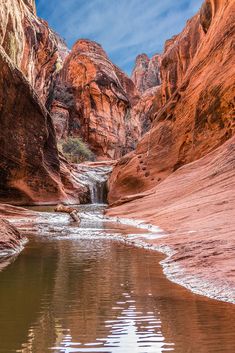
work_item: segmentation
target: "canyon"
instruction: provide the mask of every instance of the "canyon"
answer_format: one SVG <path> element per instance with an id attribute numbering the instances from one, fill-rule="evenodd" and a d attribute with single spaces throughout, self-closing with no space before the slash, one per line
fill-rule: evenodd
<path id="1" fill-rule="evenodd" d="M 166 42 L 163 53 L 157 53 L 150 59 L 145 53 L 138 56 L 130 78 L 111 61 L 100 44 L 87 39 L 79 39 L 70 50 L 60 36 L 49 27 L 46 21 L 38 18 L 34 1 L 20 0 L 5 0 L 0 6 L 0 200 L 1 227 L 0 248 L 19 248 L 23 236 L 7 221 L 27 211 L 6 205 L 42 205 L 62 202 L 70 204 L 88 203 L 92 200 L 89 185 L 83 182 L 85 174 L 92 164 L 79 165 L 69 162 L 58 148 L 58 144 L 69 138 L 80 138 L 91 150 L 97 161 L 93 168 L 106 168 L 111 165 L 113 169 L 108 180 L 108 203 L 107 216 L 140 220 L 160 227 L 166 234 L 163 238 L 145 242 L 162 250 L 169 248 L 174 253 L 166 260 L 169 268 L 177 263 L 181 270 L 174 274 L 174 281 L 200 291 L 200 282 L 205 281 L 205 292 L 209 293 L 214 288 L 218 288 L 218 298 L 225 298 L 228 291 L 234 288 L 235 277 L 233 265 L 235 233 L 234 209 L 235 203 L 235 143 L 234 139 L 235 123 L 235 57 L 234 48 L 235 26 L 235 0 L 205 0 L 199 12 L 188 21 L 183 31 Z"/>

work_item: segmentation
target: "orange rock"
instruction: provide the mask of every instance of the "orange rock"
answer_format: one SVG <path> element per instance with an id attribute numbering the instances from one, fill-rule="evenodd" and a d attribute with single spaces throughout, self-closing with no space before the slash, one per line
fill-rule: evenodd
<path id="1" fill-rule="evenodd" d="M 170 277 L 176 281 L 182 283 L 182 279 L 186 279 L 186 284 L 191 285 L 194 290 L 200 289 L 203 280 L 203 293 L 209 294 L 212 287 L 214 292 L 218 289 L 223 301 L 229 292 L 234 294 L 235 279 L 234 274 L 235 219 L 234 215 L 235 203 L 235 137 L 233 137 L 217 149 L 198 160 L 182 167 L 157 186 L 145 193 L 122 198 L 113 207 L 108 210 L 108 216 L 124 217 L 141 220 L 158 226 L 165 231 L 165 236 L 158 239 L 145 241 L 164 248 L 167 246 L 174 250 L 174 255 L 167 261 L 168 265 L 177 265 L 177 271 L 173 268 L 174 277 Z"/>
<path id="2" fill-rule="evenodd" d="M 74 46 L 70 54 L 66 59 L 63 67 L 58 76 L 53 95 L 53 100 L 51 106 L 51 112 L 57 133 L 59 138 L 63 138 L 69 135 L 82 137 L 84 141 L 88 143 L 94 153 L 101 159 L 115 159 L 134 149 L 136 142 L 140 136 L 140 124 L 137 115 L 133 119 L 130 112 L 132 105 L 136 103 L 138 98 L 137 92 L 133 83 L 120 69 L 113 65 L 100 45 L 94 42 L 87 40 L 79 40 Z"/>
<path id="3" fill-rule="evenodd" d="M 36 202 L 48 202 L 66 197 L 61 180 L 60 173 L 60 165 L 57 150 L 54 130 L 50 116 L 38 99 L 34 91 L 22 74 L 11 62 L 1 47 L 0 48 L 0 126 L 0 199 L 3 202 L 21 204 Z"/>
<path id="4" fill-rule="evenodd" d="M 35 0 L 4 0 L 4 6 L 0 6 L 0 44 L 13 62 L 25 75 L 33 87 L 37 92 L 42 102 L 46 103 L 53 78 L 62 66 L 64 59 L 68 53 L 68 49 L 62 39 L 49 28 L 47 22 L 36 17 Z"/>
<path id="5" fill-rule="evenodd" d="M 0 7 L 0 63 L 1 67 L 0 76 L 0 153 L 1 157 L 0 164 L 0 201 L 17 204 L 34 203 L 56 203 L 61 200 L 68 202 L 87 202 L 88 189 L 78 183 L 71 167 L 58 153 L 57 149 L 54 129 L 51 118 L 44 105 L 48 98 L 54 77 L 61 68 L 68 51 L 62 40 L 48 26 L 46 22 L 36 17 L 35 4 L 33 0 L 6 0 Z"/>
<path id="6" fill-rule="evenodd" d="M 152 124 L 153 120 L 153 114 L 160 109 L 162 105 L 161 86 L 156 86 L 146 90 L 140 97 L 139 101 L 138 99 L 137 105 L 136 103 L 131 110 L 131 116 L 133 120 L 138 119 L 140 120 L 141 128 L 141 133 L 142 135 L 146 133 L 150 128 Z"/>
<path id="7" fill-rule="evenodd" d="M 140 142 L 134 152 L 120 159 L 112 174 L 109 184 L 109 202 L 114 202 L 124 196 L 135 194 L 151 189 L 180 167 L 204 156 L 222 144 L 234 134 L 234 93 L 235 61 L 233 42 L 235 33 L 234 18 L 235 5 L 233 1 L 211 1 L 207 0 L 197 15 L 188 22 L 182 33 L 167 43 L 165 51 L 162 57 L 162 100 L 166 99 L 166 104 L 159 110 L 158 105 L 155 112 L 151 112 L 152 127 Z"/>

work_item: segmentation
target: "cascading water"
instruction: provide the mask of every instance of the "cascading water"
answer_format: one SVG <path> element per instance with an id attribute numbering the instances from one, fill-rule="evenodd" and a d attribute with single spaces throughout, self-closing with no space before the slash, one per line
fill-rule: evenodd
<path id="1" fill-rule="evenodd" d="M 78 173 L 77 177 L 80 183 L 88 187 L 90 191 L 91 203 L 96 204 L 103 204 L 107 203 L 107 183 L 108 177 L 112 170 L 112 165 L 101 165 L 101 163 L 94 163 L 90 165 L 88 164 L 84 164 L 78 165 Z"/>

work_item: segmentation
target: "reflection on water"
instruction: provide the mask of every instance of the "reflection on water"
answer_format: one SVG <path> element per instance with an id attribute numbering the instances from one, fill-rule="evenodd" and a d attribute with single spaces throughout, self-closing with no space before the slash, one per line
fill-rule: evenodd
<path id="1" fill-rule="evenodd" d="M 51 352 L 60 353 L 84 352 L 89 353 L 153 353 L 164 352 L 189 353 L 235 353 L 235 306 L 197 296 L 170 282 L 163 276 L 159 262 L 163 256 L 154 252 L 125 245 L 111 239 L 109 235 L 113 233 L 134 231 L 117 225 L 114 229 L 110 229 L 110 224 L 106 226 L 101 223 L 86 220 L 82 222 L 81 229 L 71 225 L 67 227 L 67 235 L 58 228 L 58 232 L 50 233 L 49 229 L 32 238 L 25 250 L 18 258 L 0 273 L 0 352 L 39 353 Z"/>

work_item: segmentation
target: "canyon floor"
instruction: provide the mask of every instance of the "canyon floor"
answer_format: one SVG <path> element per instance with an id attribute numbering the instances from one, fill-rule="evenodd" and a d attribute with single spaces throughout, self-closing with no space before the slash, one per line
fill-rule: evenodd
<path id="1" fill-rule="evenodd" d="M 157 187 L 145 193 L 136 195 L 121 199 L 107 211 L 107 216 L 136 219 L 158 226 L 164 231 L 166 236 L 151 241 L 145 240 L 170 255 L 164 263 L 166 271 L 170 278 L 178 283 L 182 284 L 196 292 L 220 299 L 235 302 L 235 271 L 234 267 L 235 237 L 235 219 L 234 215 L 235 203 L 235 191 L 234 158 L 235 142 L 234 137 L 224 145 L 201 159 L 181 168 L 170 176 Z"/>

